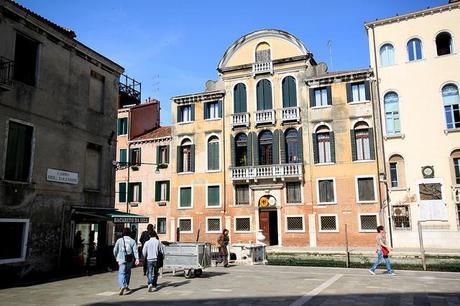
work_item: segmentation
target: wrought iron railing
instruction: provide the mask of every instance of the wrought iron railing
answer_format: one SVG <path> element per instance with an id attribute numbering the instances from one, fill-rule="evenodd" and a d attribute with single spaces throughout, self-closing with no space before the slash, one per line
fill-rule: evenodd
<path id="1" fill-rule="evenodd" d="M 12 86 L 13 81 L 14 65 L 14 61 L 8 59 L 0 56 L 0 85 L 7 86 Z"/>

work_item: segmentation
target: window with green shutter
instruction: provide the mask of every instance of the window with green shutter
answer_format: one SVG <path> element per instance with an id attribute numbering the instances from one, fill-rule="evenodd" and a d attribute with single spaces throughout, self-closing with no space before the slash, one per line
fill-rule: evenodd
<path id="1" fill-rule="evenodd" d="M 246 86 L 242 83 L 238 83 L 234 88 L 234 113 L 243 113 L 247 112 L 247 99 Z"/>
<path id="2" fill-rule="evenodd" d="M 166 234 L 167 222 L 166 218 L 157 218 L 157 220 L 156 229 L 158 234 Z"/>
<path id="3" fill-rule="evenodd" d="M 159 181 L 155 182 L 155 201 L 159 202 L 160 201 L 169 201 L 170 195 L 169 187 L 170 185 L 169 181 Z"/>
<path id="4" fill-rule="evenodd" d="M 126 135 L 127 133 L 128 128 L 127 123 L 128 118 L 118 118 L 117 123 L 117 135 Z"/>
<path id="5" fill-rule="evenodd" d="M 120 183 L 119 184 L 119 189 L 118 193 L 119 197 L 119 202 L 121 203 L 126 202 L 126 183 L 124 182 Z"/>
<path id="6" fill-rule="evenodd" d="M 125 165 L 127 162 L 127 149 L 120 149 L 119 152 L 119 162 L 123 165 Z"/>
<path id="7" fill-rule="evenodd" d="M 33 127 L 28 125 L 21 124 L 16 122 L 10 121 L 9 123 L 7 147 L 6 153 L 5 174 L 4 180 L 27 182 L 29 178 L 32 152 L 32 147 Z"/>
<path id="8" fill-rule="evenodd" d="M 192 206 L 192 188 L 190 187 L 180 187 L 179 192 L 180 199 L 179 200 L 179 207 L 182 208 L 191 208 Z"/>
<path id="9" fill-rule="evenodd" d="M 210 207 L 219 207 L 220 205 L 220 186 L 218 185 L 214 186 L 208 186 L 207 189 L 207 206 Z"/>
<path id="10" fill-rule="evenodd" d="M 208 157 L 207 155 L 208 161 L 208 170 L 219 170 L 219 140 L 217 136 L 211 136 L 208 140 L 208 153 L 207 151 Z"/>
<path id="11" fill-rule="evenodd" d="M 221 118 L 221 105 L 219 101 L 214 101 L 210 102 L 204 103 L 204 119 L 216 119 Z"/>
<path id="12" fill-rule="evenodd" d="M 256 87 L 257 95 L 257 110 L 268 110 L 272 109 L 272 94 L 271 83 L 268 79 L 263 79 L 258 82 Z"/>
<path id="13" fill-rule="evenodd" d="M 131 202 L 138 203 L 142 202 L 142 183 L 138 182 L 134 183 L 129 183 L 128 186 L 128 202 Z"/>
<path id="14" fill-rule="evenodd" d="M 294 77 L 290 76 L 288 76 L 283 79 L 282 84 L 283 104 L 283 108 L 289 107 L 293 107 L 297 106 L 296 84 Z"/>

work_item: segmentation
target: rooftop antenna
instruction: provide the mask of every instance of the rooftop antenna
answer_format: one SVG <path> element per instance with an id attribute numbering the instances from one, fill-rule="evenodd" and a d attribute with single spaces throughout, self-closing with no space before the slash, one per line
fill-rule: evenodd
<path id="1" fill-rule="evenodd" d="M 327 45 L 329 49 L 330 61 L 330 69 L 331 67 L 330 71 L 334 71 L 333 61 L 332 48 L 332 40 L 328 40 Z"/>
<path id="2" fill-rule="evenodd" d="M 153 91 L 154 93 L 159 92 L 160 88 L 159 87 L 160 83 L 160 79 L 159 74 L 157 74 L 152 77 L 153 81 L 152 87 L 153 85 Z"/>

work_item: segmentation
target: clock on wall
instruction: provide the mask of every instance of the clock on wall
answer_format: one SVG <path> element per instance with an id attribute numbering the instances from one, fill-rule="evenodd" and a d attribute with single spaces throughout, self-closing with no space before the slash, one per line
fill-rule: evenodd
<path id="1" fill-rule="evenodd" d="M 433 178 L 434 176 L 434 170 L 433 166 L 423 166 L 422 169 L 422 174 L 424 178 Z"/>

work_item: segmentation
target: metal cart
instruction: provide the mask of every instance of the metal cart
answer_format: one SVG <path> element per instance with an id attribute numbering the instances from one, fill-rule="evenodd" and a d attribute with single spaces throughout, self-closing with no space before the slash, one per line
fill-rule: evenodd
<path id="1" fill-rule="evenodd" d="M 184 270 L 184 275 L 186 278 L 197 277 L 201 276 L 203 270 L 211 265 L 211 245 L 208 243 L 174 243 L 165 247 L 165 254 L 163 266 L 164 269 L 172 269 L 174 274 L 176 270 Z"/>

